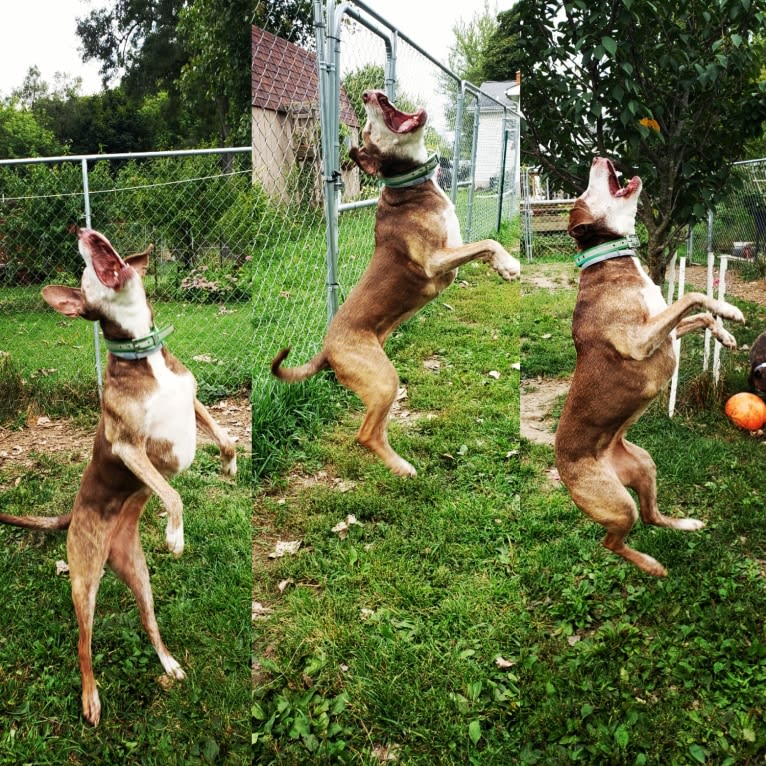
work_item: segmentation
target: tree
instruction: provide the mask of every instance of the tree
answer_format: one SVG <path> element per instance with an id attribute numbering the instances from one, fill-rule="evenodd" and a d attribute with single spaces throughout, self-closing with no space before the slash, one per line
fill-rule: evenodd
<path id="1" fill-rule="evenodd" d="M 56 138 L 52 131 L 48 130 L 39 122 L 31 111 L 20 108 L 18 104 L 12 102 L 7 105 L 0 105 L 0 158 L 23 158 L 33 156 L 50 156 L 62 153 L 65 148 Z"/>
<path id="2" fill-rule="evenodd" d="M 517 7 L 519 15 L 523 108 L 527 123 L 523 150 L 528 160 L 538 165 L 571 194 L 582 192 L 593 154 L 611 156 L 622 172 L 640 175 L 645 184 L 638 216 L 649 234 L 645 258 L 653 281 L 660 283 L 673 250 L 683 238 L 687 225 L 704 218 L 729 179 L 731 162 L 741 158 L 746 140 L 761 134 L 766 112 L 766 93 L 759 79 L 764 47 L 757 36 L 766 24 L 766 0 L 667 0 L 660 4 L 650 0 L 520 0 Z"/>
<path id="3" fill-rule="evenodd" d="M 487 40 L 481 53 L 481 81 L 507 81 L 515 78 L 516 72 L 520 70 L 521 58 L 519 50 L 519 30 L 518 7 L 516 6 L 506 11 L 500 12 L 497 17 L 497 24 Z"/>
<path id="4" fill-rule="evenodd" d="M 95 10 L 77 23 L 77 32 L 82 40 L 85 58 L 100 61 L 104 82 L 119 78 L 126 94 L 138 110 L 143 99 L 165 92 L 163 112 L 170 125 L 169 133 L 176 136 L 179 143 L 198 145 L 210 141 L 226 144 L 247 142 L 250 130 L 251 46 L 250 26 L 254 24 L 298 44 L 310 44 L 313 37 L 312 0 L 158 0 L 148 3 L 143 0 L 114 0 L 110 6 Z"/>

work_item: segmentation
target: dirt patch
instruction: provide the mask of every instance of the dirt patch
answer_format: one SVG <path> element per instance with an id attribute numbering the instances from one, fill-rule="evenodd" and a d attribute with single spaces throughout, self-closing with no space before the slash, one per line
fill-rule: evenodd
<path id="1" fill-rule="evenodd" d="M 32 453 L 72 453 L 74 461 L 85 460 L 89 456 L 92 448 L 95 428 L 84 428 L 68 418 L 51 419 L 46 416 L 31 418 L 24 428 L 16 430 L 0 427 L 0 468 L 12 465 L 23 469 L 32 468 L 35 463 Z M 208 407 L 211 413 L 236 441 L 238 447 L 249 453 L 251 449 L 251 434 L 252 424 L 249 398 L 245 396 L 235 396 L 220 401 Z M 199 441 L 206 444 L 211 440 L 199 433 Z"/>
<path id="2" fill-rule="evenodd" d="M 726 275 L 726 296 L 731 296 L 766 306 L 766 280 L 745 281 L 735 269 L 728 268 Z M 688 292 L 689 286 L 693 286 L 695 290 L 706 292 L 707 278 L 707 267 L 699 265 L 686 265 L 685 280 Z M 716 281 L 714 288 L 714 297 L 718 296 L 718 286 Z M 714 279 L 719 278 L 717 269 L 714 273 Z"/>
<path id="3" fill-rule="evenodd" d="M 553 446 L 555 433 L 553 426 L 552 409 L 557 398 L 565 394 L 569 387 L 569 381 L 556 379 L 537 378 L 530 380 L 523 381 L 521 385 L 521 411 L 520 426 L 521 436 L 535 443 Z"/>

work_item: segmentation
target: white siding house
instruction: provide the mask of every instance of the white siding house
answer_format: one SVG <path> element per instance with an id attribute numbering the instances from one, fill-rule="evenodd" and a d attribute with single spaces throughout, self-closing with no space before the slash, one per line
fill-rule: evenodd
<path id="1" fill-rule="evenodd" d="M 518 113 L 520 88 L 517 80 L 500 82 L 488 81 L 481 84 L 480 89 L 491 98 L 480 97 L 478 106 L 480 116 L 477 153 L 475 171 L 475 185 L 477 189 L 487 188 L 496 183 L 501 171 L 502 153 L 502 143 L 505 139 L 503 128 L 503 106 L 509 107 Z M 520 147 L 516 146 L 516 136 L 512 135 L 508 140 L 506 167 L 518 169 L 519 163 L 513 160 Z M 516 185 L 520 182 L 518 177 L 513 180 Z"/>

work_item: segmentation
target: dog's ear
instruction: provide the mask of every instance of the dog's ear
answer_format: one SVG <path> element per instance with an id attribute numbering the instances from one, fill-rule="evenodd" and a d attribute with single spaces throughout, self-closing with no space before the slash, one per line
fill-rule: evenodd
<path id="1" fill-rule="evenodd" d="M 80 317 L 86 317 L 86 309 L 82 292 L 79 288 L 57 285 L 50 285 L 43 288 L 42 295 L 45 301 L 55 310 L 65 316 L 73 318 Z"/>
<path id="2" fill-rule="evenodd" d="M 92 266 L 98 279 L 104 286 L 114 290 L 120 290 L 131 277 L 132 275 L 126 263 L 119 255 L 105 236 L 99 232 L 89 229 L 79 231 L 80 250 L 83 255 L 89 255 Z"/>
<path id="3" fill-rule="evenodd" d="M 125 261 L 129 265 L 143 278 L 147 272 L 150 254 L 153 252 L 154 246 L 153 244 L 149 244 L 147 248 L 142 252 L 126 256 Z"/>
<path id="4" fill-rule="evenodd" d="M 350 158 L 366 173 L 372 176 L 376 176 L 380 169 L 380 157 L 372 154 L 364 147 L 352 147 L 349 151 Z"/>
<path id="5" fill-rule="evenodd" d="M 577 240 L 583 238 L 595 221 L 588 207 L 578 199 L 570 211 L 568 226 L 568 234 Z"/>

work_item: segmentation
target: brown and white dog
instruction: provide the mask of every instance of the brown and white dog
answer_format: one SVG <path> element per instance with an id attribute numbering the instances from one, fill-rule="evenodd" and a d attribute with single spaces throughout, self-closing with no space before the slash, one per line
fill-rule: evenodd
<path id="1" fill-rule="evenodd" d="M 213 438 L 220 448 L 223 474 L 236 475 L 235 444 L 196 398 L 196 382 L 192 374 L 161 344 L 166 331 L 156 331 L 142 282 L 151 249 L 123 260 L 104 236 L 93 230 L 81 229 L 76 232 L 85 266 L 80 287 L 46 286 L 42 296 L 56 310 L 66 316 L 99 321 L 109 352 L 104 382 L 101 413 L 90 463 L 86 468 L 71 513 L 60 517 L 11 516 L 0 513 L 0 522 L 36 529 L 68 529 L 67 552 L 73 602 L 79 626 L 78 654 L 82 679 L 82 706 L 84 718 L 96 726 L 100 721 L 101 706 L 92 667 L 91 640 L 95 603 L 103 567 L 107 563 L 132 590 L 137 600 L 142 623 L 167 675 L 181 680 L 186 675 L 163 643 L 155 617 L 149 575 L 138 531 L 140 515 L 152 492 L 156 493 L 167 510 L 166 542 L 172 554 L 181 555 L 184 545 L 182 500 L 166 479 L 190 466 L 196 449 L 196 425 Z"/>
<path id="2" fill-rule="evenodd" d="M 655 465 L 649 453 L 626 440 L 625 435 L 670 378 L 677 362 L 672 340 L 698 328 L 708 328 L 725 347 L 736 348 L 736 340 L 717 323 L 710 312 L 686 316 L 698 306 L 723 318 L 744 322 L 740 309 L 693 291 L 667 307 L 659 287 L 648 278 L 634 252 L 635 218 L 641 187 L 641 178 L 635 177 L 622 187 L 610 159 L 594 158 L 587 189 L 576 201 L 570 213 L 568 232 L 577 242 L 582 273 L 571 327 L 577 354 L 574 376 L 556 434 L 555 445 L 557 469 L 576 506 L 608 530 L 602 544 L 653 576 L 668 574 L 657 560 L 628 546 L 625 541 L 638 516 L 635 503 L 625 487 L 631 487 L 638 495 L 640 515 L 644 523 L 688 531 L 701 529 L 703 522 L 690 518 L 676 519 L 661 515 L 657 506 Z"/>
<path id="3" fill-rule="evenodd" d="M 323 369 L 332 368 L 341 384 L 354 391 L 362 400 L 367 410 L 356 439 L 377 455 L 395 475 L 415 476 L 415 468 L 392 449 L 387 438 L 387 419 L 398 390 L 399 378 L 382 345 L 393 330 L 453 283 L 459 266 L 479 258 L 487 261 L 506 281 L 519 277 L 520 265 L 499 243 L 489 239 L 463 245 L 458 222 L 452 203 L 431 177 L 439 159 L 433 154 L 430 158 L 423 142 L 427 115 L 422 108 L 413 113 L 400 112 L 381 91 L 366 91 L 363 97 L 368 120 L 363 131 L 363 146 L 351 148 L 350 156 L 365 173 L 382 179 L 383 185 L 376 213 L 374 256 L 365 272 L 331 322 L 322 349 L 312 360 L 296 368 L 280 367 L 290 349 L 282 349 L 271 363 L 272 374 L 287 382 L 303 381 Z"/>

